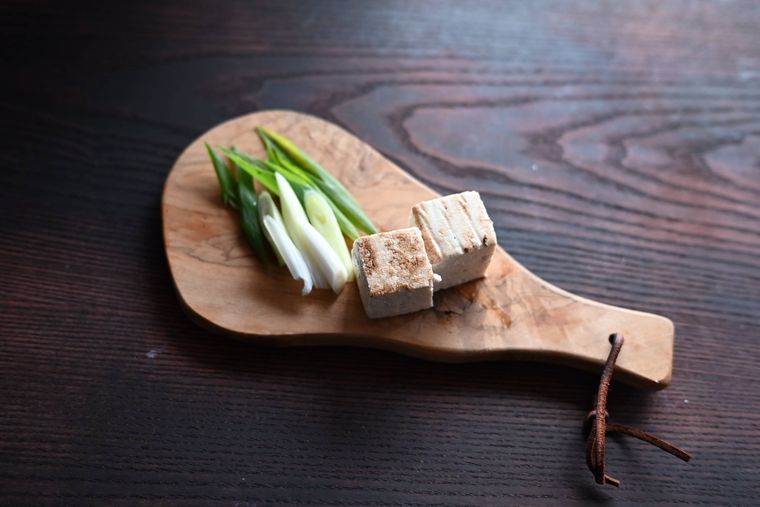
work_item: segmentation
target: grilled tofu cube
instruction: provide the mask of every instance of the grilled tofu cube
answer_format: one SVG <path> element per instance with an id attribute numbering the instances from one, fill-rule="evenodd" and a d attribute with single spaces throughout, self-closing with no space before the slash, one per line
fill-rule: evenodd
<path id="1" fill-rule="evenodd" d="M 469 191 L 418 203 L 411 210 L 410 225 L 420 228 L 426 251 L 434 270 L 443 279 L 435 284 L 435 290 L 448 288 L 483 276 L 497 244 L 493 223 L 489 217 L 478 192 Z"/>
<path id="2" fill-rule="evenodd" d="M 418 228 L 414 227 L 360 237 L 354 242 L 352 254 L 360 296 L 366 313 L 369 318 L 380 318 L 409 313 L 428 308 L 433 307 L 433 285 L 435 276 L 425 251 L 422 237 Z"/>

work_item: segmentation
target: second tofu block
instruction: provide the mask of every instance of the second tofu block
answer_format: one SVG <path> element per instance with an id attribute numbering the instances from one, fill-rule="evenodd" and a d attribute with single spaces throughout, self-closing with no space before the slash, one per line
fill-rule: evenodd
<path id="1" fill-rule="evenodd" d="M 448 288 L 483 276 L 497 244 L 494 228 L 478 192 L 469 191 L 418 203 L 412 209 L 410 224 L 420 229 L 428 256 L 435 272 L 442 278 L 441 282 L 435 284 L 435 290 Z"/>
<path id="2" fill-rule="evenodd" d="M 427 256 L 420 231 L 415 227 L 360 237 L 354 243 L 352 253 L 361 299 L 367 316 L 371 318 L 379 318 L 408 313 L 433 307 L 433 284 L 435 276 Z"/>

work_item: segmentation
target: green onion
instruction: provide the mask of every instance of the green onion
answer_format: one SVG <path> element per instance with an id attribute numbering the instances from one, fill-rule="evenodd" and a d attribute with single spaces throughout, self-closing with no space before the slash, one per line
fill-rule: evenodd
<path id="1" fill-rule="evenodd" d="M 269 160 L 262 160 L 251 156 L 232 148 L 232 151 L 239 156 L 262 171 L 271 173 L 278 172 L 283 172 L 284 175 L 303 185 L 313 186 L 312 178 L 310 174 L 291 164 L 284 166 L 277 162 L 273 162 Z"/>
<path id="2" fill-rule="evenodd" d="M 274 240 L 267 231 L 263 224 L 263 220 L 265 216 L 272 216 L 278 223 L 283 223 L 282 217 L 269 192 L 263 189 L 258 196 L 258 200 L 259 222 L 265 236 L 274 250 L 278 263 L 281 267 L 285 265 L 284 259 L 275 244 Z"/>
<path id="3" fill-rule="evenodd" d="M 224 204 L 232 207 L 238 210 L 239 206 L 238 185 L 233 174 L 218 154 L 212 149 L 208 143 L 204 143 L 220 184 L 221 194 Z"/>
<path id="4" fill-rule="evenodd" d="M 274 178 L 274 172 L 280 172 L 286 177 L 301 201 L 305 190 L 310 187 L 317 187 L 326 198 L 335 215 L 339 225 L 344 234 L 351 240 L 356 240 L 359 236 L 359 230 L 346 216 L 341 210 L 329 197 L 329 189 L 312 175 L 295 166 L 287 160 L 270 157 L 268 161 L 260 160 L 233 149 L 228 150 L 220 148 L 225 155 L 236 163 L 237 167 L 250 174 L 266 188 L 276 195 L 279 195 Z M 268 151 L 272 150 L 282 155 L 282 151 L 267 138 L 261 138 L 266 139 L 265 146 Z M 282 165 L 278 162 L 273 162 L 272 160 L 283 161 Z"/>
<path id="5" fill-rule="evenodd" d="M 277 171 L 275 175 L 280 194 L 283 216 L 286 228 L 292 240 L 302 253 L 317 287 L 325 287 L 329 284 L 336 294 L 341 292 L 347 280 L 347 273 L 338 256 L 327 242 L 308 221 L 305 213 L 295 193 L 285 177 Z"/>
<path id="6" fill-rule="evenodd" d="M 280 154 L 281 152 L 277 146 L 267 137 L 260 132 L 261 127 L 256 127 L 256 130 L 264 146 L 265 150 L 267 154 L 268 161 L 276 164 L 281 165 L 281 159 Z"/>
<path id="7" fill-rule="evenodd" d="M 330 191 L 322 182 L 318 180 L 312 175 L 293 165 L 288 159 L 279 158 L 280 164 L 270 162 L 268 166 L 275 166 L 273 169 L 282 173 L 291 184 L 302 202 L 303 202 L 303 195 L 304 187 L 313 189 L 319 191 L 327 201 L 332 210 L 335 215 L 341 230 L 347 236 L 353 241 L 359 237 L 359 232 L 355 226 L 328 196 Z"/>
<path id="8" fill-rule="evenodd" d="M 250 175 L 243 171 L 238 170 L 240 181 L 236 180 L 234 174 L 221 158 L 208 144 L 204 143 L 217 175 L 222 193 L 222 198 L 225 204 L 240 210 L 240 219 L 241 227 L 248 243 L 252 247 L 255 254 L 265 265 L 269 263 L 269 259 L 262 235 L 262 230 L 258 219 L 257 200 L 253 188 L 253 181 Z M 232 159 L 233 166 L 237 168 L 234 161 Z"/>
<path id="9" fill-rule="evenodd" d="M 354 275 L 353 265 L 343 234 L 352 240 L 359 238 L 359 230 L 376 233 L 376 229 L 366 216 L 358 203 L 336 179 L 283 136 L 257 128 L 267 153 L 267 160 L 261 160 L 241 152 L 234 147 L 218 149 L 233 163 L 231 167 L 206 143 L 206 147 L 216 171 L 225 204 L 240 209 L 242 227 L 246 238 L 256 254 L 264 263 L 268 261 L 264 237 L 271 244 L 279 263 L 287 266 L 293 277 L 304 281 L 304 295 L 313 288 L 332 288 L 337 294 Z M 254 188 L 254 179 L 266 189 L 257 197 Z M 282 216 L 275 204 L 270 192 L 280 197 Z"/>
<path id="10" fill-rule="evenodd" d="M 336 218 L 325 197 L 317 191 L 313 190 L 307 190 L 304 199 L 304 207 L 310 222 L 314 227 L 327 241 L 342 262 L 347 273 L 347 281 L 353 281 L 353 264 L 345 241 L 337 222 Z"/>
<path id="11" fill-rule="evenodd" d="M 288 235 L 282 222 L 277 220 L 273 215 L 265 215 L 263 218 L 264 229 L 271 240 L 274 248 L 281 255 L 293 278 L 303 280 L 304 284 L 302 291 L 302 295 L 306 295 L 311 292 L 313 285 L 313 281 L 309 270 L 304 258 Z"/>
<path id="12" fill-rule="evenodd" d="M 317 186 L 315 189 L 316 190 L 325 197 L 337 220 L 341 230 L 347 237 L 353 241 L 357 239 L 360 235 L 359 231 L 352 221 L 345 215 L 332 199 L 328 197 L 330 191 L 325 191 L 320 184 L 322 182 L 316 182 Z"/>
<path id="13" fill-rule="evenodd" d="M 341 230 L 347 236 L 353 241 L 359 237 L 359 232 L 356 226 L 346 216 L 329 196 L 331 192 L 330 188 L 324 183 L 311 174 L 306 172 L 294 165 L 280 149 L 269 141 L 268 138 L 264 138 L 271 148 L 276 154 L 274 158 L 277 162 L 270 162 L 269 166 L 276 165 L 274 169 L 282 173 L 292 185 L 296 182 L 302 186 L 312 187 L 317 190 L 324 196 L 336 217 Z M 303 203 L 303 188 L 294 188 L 294 189 Z"/>
<path id="14" fill-rule="evenodd" d="M 293 169 L 281 166 L 266 160 L 261 160 L 238 151 L 233 148 L 230 153 L 238 156 L 233 160 L 242 160 L 247 164 L 246 171 L 259 181 L 267 188 L 271 190 L 278 196 L 274 174 L 277 172 L 281 173 L 288 181 L 297 195 L 300 201 L 303 201 L 303 193 L 314 185 L 309 174 L 304 172 L 298 168 Z"/>
<path id="15" fill-rule="evenodd" d="M 243 171 L 239 171 L 238 194 L 241 217 L 241 224 L 245 237 L 253 249 L 255 254 L 265 265 L 269 265 L 269 256 L 266 249 L 259 220 L 258 204 L 251 176 Z"/>
<path id="16" fill-rule="evenodd" d="M 260 126 L 256 131 L 262 139 L 268 139 L 270 145 L 276 145 L 292 163 L 316 177 L 316 181 L 321 182 L 321 189 L 337 206 L 356 227 L 370 234 L 376 233 L 377 229 L 364 212 L 360 205 L 339 181 L 285 137 L 267 130 Z M 270 149 L 269 154 L 274 152 Z"/>
<path id="17" fill-rule="evenodd" d="M 286 153 L 270 138 L 263 127 L 257 127 L 256 130 L 265 148 L 269 162 L 282 167 L 309 180 L 314 184 L 315 176 L 300 167 L 290 159 Z"/>
<path id="18" fill-rule="evenodd" d="M 309 188 L 313 187 L 313 183 L 308 175 L 297 169 L 294 171 L 287 167 L 278 165 L 269 161 L 257 160 L 258 165 L 264 170 L 282 174 L 294 188 L 299 196 L 299 199 L 302 199 L 302 193 Z"/>
<path id="19" fill-rule="evenodd" d="M 335 294 L 339 294 L 345 286 L 348 278 L 347 272 L 340 259 L 322 235 L 308 222 L 302 223 L 306 249 L 306 255 L 312 258 L 315 264 Z"/>
<path id="20" fill-rule="evenodd" d="M 259 160 L 236 151 L 220 147 L 220 151 L 231 160 L 235 163 L 237 167 L 250 175 L 259 182 L 266 188 L 278 196 L 278 189 L 273 172 L 261 167 Z"/>
<path id="21" fill-rule="evenodd" d="M 275 177 L 277 182 L 283 219 L 288 234 L 299 251 L 304 255 L 304 259 L 308 267 L 316 288 L 327 288 L 327 282 L 311 258 L 306 251 L 305 239 L 303 237 L 301 224 L 307 220 L 305 214 L 295 193 L 283 175 L 279 173 L 275 173 Z"/>

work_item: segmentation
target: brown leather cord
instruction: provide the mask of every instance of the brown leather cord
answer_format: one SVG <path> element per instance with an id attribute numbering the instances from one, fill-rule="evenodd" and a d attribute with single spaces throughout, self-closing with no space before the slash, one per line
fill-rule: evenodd
<path id="1" fill-rule="evenodd" d="M 612 346 L 603 370 L 600 381 L 595 408 L 587 414 L 584 423 L 584 430 L 587 434 L 586 451 L 586 462 L 589 469 L 593 474 L 598 484 L 610 484 L 618 488 L 621 482 L 605 473 L 605 453 L 606 433 L 620 433 L 628 435 L 649 443 L 687 462 L 692 458 L 688 453 L 657 437 L 640 429 L 620 424 L 608 422 L 609 414 L 606 409 L 608 395 L 616 361 L 624 342 L 622 334 L 615 333 L 609 337 Z M 604 414 L 604 417 L 596 417 L 600 413 Z"/>

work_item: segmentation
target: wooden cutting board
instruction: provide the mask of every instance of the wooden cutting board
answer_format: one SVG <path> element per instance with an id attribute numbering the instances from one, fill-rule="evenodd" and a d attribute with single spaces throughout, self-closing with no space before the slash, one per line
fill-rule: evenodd
<path id="1" fill-rule="evenodd" d="M 278 346 L 315 345 L 342 345 L 378 347 L 439 361 L 465 361 L 511 359 L 549 361 L 600 371 L 610 349 L 608 335 L 619 331 L 627 339 L 617 362 L 616 378 L 641 387 L 661 389 L 671 381 L 674 328 L 672 322 L 664 317 L 598 303 L 569 293 L 536 277 L 499 247 L 484 279 L 436 293 L 434 308 L 414 314 L 379 320 L 366 319 L 355 284 L 349 284 L 339 296 L 324 290 L 316 290 L 306 297 L 300 295 L 301 285 L 283 268 L 263 269 L 243 240 L 236 213 L 223 207 L 217 181 L 203 144 L 233 146 L 264 159 L 264 150 L 253 128 L 260 125 L 289 137 L 346 185 L 382 231 L 407 226 L 411 205 L 438 195 L 402 170 L 364 142 L 338 126 L 315 117 L 290 111 L 264 111 L 233 119 L 211 129 L 187 147 L 179 157 L 167 179 L 162 198 L 163 229 L 166 252 L 178 295 L 187 312 L 202 324 L 232 336 Z M 509 238 L 501 237 L 501 244 L 509 244 Z"/>

